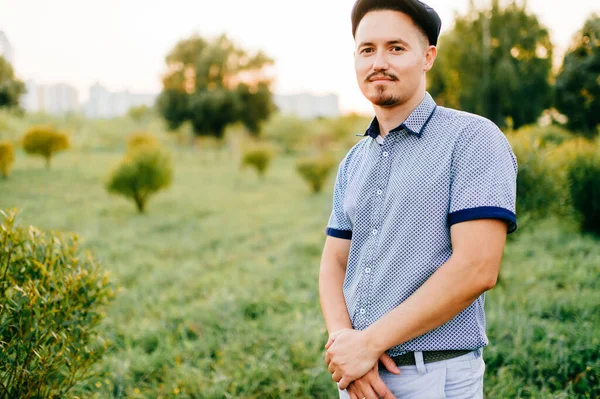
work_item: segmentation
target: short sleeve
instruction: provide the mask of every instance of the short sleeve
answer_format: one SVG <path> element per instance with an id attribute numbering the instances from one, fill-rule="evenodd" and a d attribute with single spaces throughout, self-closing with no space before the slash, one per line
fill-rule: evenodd
<path id="1" fill-rule="evenodd" d="M 497 219 L 504 220 L 507 224 L 509 234 L 517 229 L 516 209 L 516 191 L 517 161 L 508 141 L 500 129 L 490 121 L 484 119 L 466 127 L 458 139 L 453 156 L 450 206 L 448 218 L 449 225 L 472 220 L 483 219 Z"/>
<path id="2" fill-rule="evenodd" d="M 346 169 L 349 156 L 347 155 L 340 164 L 335 183 L 333 195 L 333 207 L 326 230 L 326 234 L 329 236 L 350 240 L 352 237 L 352 224 L 344 209 L 344 202 L 347 184 L 346 175 Z"/>

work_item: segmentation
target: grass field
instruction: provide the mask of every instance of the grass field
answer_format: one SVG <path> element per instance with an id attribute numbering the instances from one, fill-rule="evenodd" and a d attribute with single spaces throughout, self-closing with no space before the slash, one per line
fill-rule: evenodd
<path id="1" fill-rule="evenodd" d="M 325 194 L 313 196 L 294 171 L 294 158 L 278 157 L 262 182 L 250 171 L 240 171 L 233 157 L 224 153 L 207 159 L 192 151 L 174 150 L 175 178 L 171 188 L 150 200 L 147 215 L 137 215 L 133 203 L 106 193 L 102 180 L 123 154 L 111 149 L 102 151 L 76 150 L 57 156 L 50 171 L 44 170 L 42 159 L 29 158 L 19 152 L 11 178 L 0 182 L 0 208 L 20 208 L 22 224 L 79 233 L 85 244 L 110 272 L 120 291 L 102 326 L 102 335 L 111 342 L 110 350 L 96 367 L 94 376 L 76 387 L 73 394 L 81 398 L 336 398 L 336 390 L 323 363 L 323 347 L 327 334 L 320 314 L 317 287 L 318 267 L 331 200 L 331 181 Z M 521 226 L 506 248 L 500 283 L 486 298 L 490 346 L 485 349 L 487 398 L 600 398 L 600 241 L 579 235 L 571 222 L 551 219 L 535 225 Z"/>

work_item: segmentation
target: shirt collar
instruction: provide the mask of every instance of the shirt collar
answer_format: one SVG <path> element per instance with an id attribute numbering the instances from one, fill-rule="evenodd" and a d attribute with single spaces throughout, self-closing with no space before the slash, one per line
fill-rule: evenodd
<path id="1" fill-rule="evenodd" d="M 423 100 L 401 125 L 391 130 L 390 133 L 400 131 L 404 129 L 408 132 L 418 137 L 421 137 L 425 129 L 435 112 L 437 105 L 429 93 L 427 91 Z M 375 139 L 376 137 L 380 135 L 379 123 L 375 116 L 363 136 L 370 136 Z"/>

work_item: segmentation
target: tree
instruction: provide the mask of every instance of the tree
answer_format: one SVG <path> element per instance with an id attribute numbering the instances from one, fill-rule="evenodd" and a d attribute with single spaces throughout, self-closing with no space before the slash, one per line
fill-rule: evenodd
<path id="1" fill-rule="evenodd" d="M 483 10 L 477 9 L 472 1 L 470 9 L 466 15 L 456 17 L 454 29 L 440 38 L 439 53 L 433 69 L 428 74 L 429 82 L 428 89 L 439 104 L 448 106 L 483 115 L 502 127 L 506 126 L 511 119 L 514 128 L 535 122 L 541 113 L 551 105 L 552 93 L 550 78 L 552 63 L 552 46 L 547 29 L 541 25 L 535 16 L 528 13 L 525 7 L 514 2 L 503 8 L 498 0 L 493 0 L 491 8 Z"/>
<path id="2" fill-rule="evenodd" d="M 168 71 L 163 78 L 163 89 L 157 101 L 158 110 L 165 119 L 170 129 L 175 130 L 186 121 L 190 121 L 196 135 L 222 138 L 227 125 L 241 121 L 253 134 L 258 134 L 261 122 L 267 119 L 274 109 L 270 86 L 271 80 L 267 75 L 267 68 L 274 62 L 261 52 L 250 54 L 222 35 L 212 42 L 196 36 L 180 41 L 166 57 Z"/>
<path id="3" fill-rule="evenodd" d="M 588 135 L 595 133 L 600 123 L 600 16 L 594 14 L 585 22 L 584 26 L 575 36 L 570 49 L 565 56 L 561 70 L 556 80 L 556 108 L 568 117 L 567 126 L 576 131 L 580 131 Z"/>
<path id="4" fill-rule="evenodd" d="M 33 155 L 40 155 L 44 157 L 46 161 L 46 168 L 49 169 L 51 164 L 51 159 L 56 152 L 68 149 L 70 145 L 68 136 L 55 130 L 54 128 L 42 126 L 34 126 L 26 132 L 23 138 L 23 147 L 26 153 Z"/>
<path id="5" fill-rule="evenodd" d="M 8 108 L 19 107 L 19 100 L 21 95 L 25 93 L 25 86 L 22 81 L 19 80 L 15 77 L 13 67 L 0 55 L 0 108 L 4 107 Z"/>
<path id="6" fill-rule="evenodd" d="M 166 152 L 158 147 L 150 145 L 144 145 L 128 152 L 125 158 L 115 169 L 111 174 L 106 184 L 106 188 L 109 192 L 131 198 L 135 203 L 139 213 L 144 213 L 148 199 L 157 192 L 170 186 L 173 176 L 173 169 L 170 157 Z"/>

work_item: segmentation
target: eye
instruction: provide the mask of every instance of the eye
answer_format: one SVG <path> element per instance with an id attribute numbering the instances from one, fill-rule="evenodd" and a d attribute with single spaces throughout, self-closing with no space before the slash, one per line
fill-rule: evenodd
<path id="1" fill-rule="evenodd" d="M 369 54 L 373 52 L 373 48 L 367 47 L 365 48 L 364 48 L 359 52 L 362 54 Z"/>
<path id="2" fill-rule="evenodd" d="M 395 52 L 400 52 L 405 51 L 405 48 L 404 48 L 400 46 L 393 46 L 392 49 Z"/>

